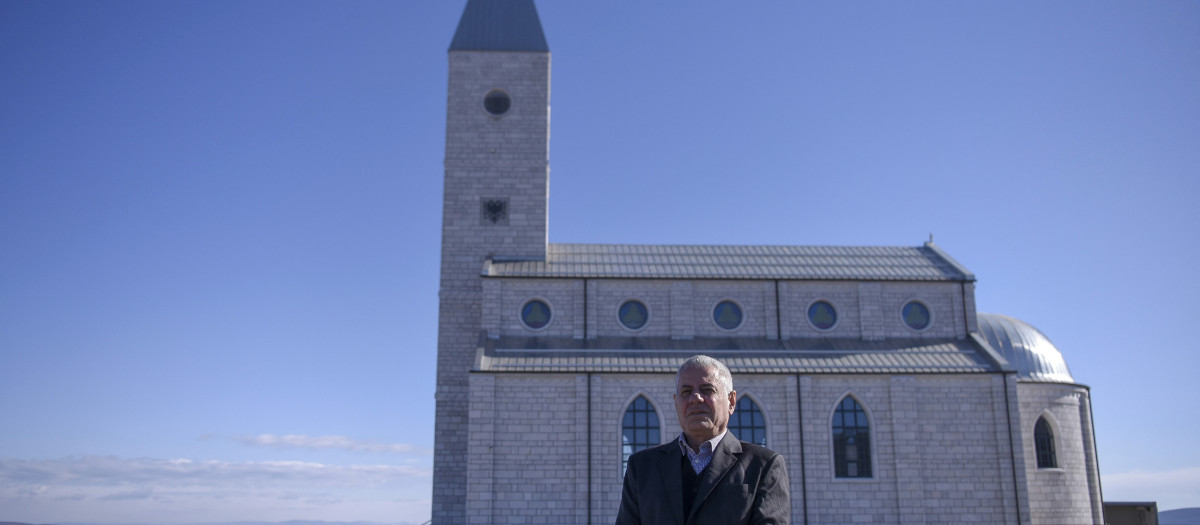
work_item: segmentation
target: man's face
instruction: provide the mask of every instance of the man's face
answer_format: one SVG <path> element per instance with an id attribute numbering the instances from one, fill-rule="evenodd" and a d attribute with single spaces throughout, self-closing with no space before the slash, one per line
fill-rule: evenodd
<path id="1" fill-rule="evenodd" d="M 689 367 L 679 373 L 675 398 L 678 419 L 690 445 L 696 448 L 703 442 L 714 438 L 726 429 L 730 415 L 734 411 L 736 400 L 736 391 L 721 394 L 715 368 Z"/>

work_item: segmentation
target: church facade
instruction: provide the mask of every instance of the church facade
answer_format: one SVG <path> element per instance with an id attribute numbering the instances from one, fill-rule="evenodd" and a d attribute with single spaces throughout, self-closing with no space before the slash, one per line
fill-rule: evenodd
<path id="1" fill-rule="evenodd" d="M 635 451 L 675 439 L 679 432 L 672 400 L 674 371 L 689 355 L 708 354 L 729 365 L 740 398 L 729 427 L 740 439 L 765 445 L 783 455 L 789 468 L 794 523 L 1103 524 L 1103 514 L 1088 388 L 1074 381 L 1059 351 L 1036 328 L 1010 317 L 975 312 L 975 276 L 932 242 L 908 247 L 727 246 L 552 244 L 548 242 L 550 53 L 532 0 L 469 0 L 450 47 L 439 319 L 433 524 L 608 524 L 615 519 L 626 458 Z"/>

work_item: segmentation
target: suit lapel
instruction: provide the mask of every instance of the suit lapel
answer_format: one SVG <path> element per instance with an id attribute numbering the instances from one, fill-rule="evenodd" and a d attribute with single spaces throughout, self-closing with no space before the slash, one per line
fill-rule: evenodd
<path id="1" fill-rule="evenodd" d="M 683 512 L 681 465 L 683 454 L 677 442 L 672 442 L 670 446 L 665 448 L 657 466 L 664 484 L 663 488 L 666 493 L 669 506 L 677 524 L 681 525 L 685 524 Z"/>
<path id="2" fill-rule="evenodd" d="M 700 483 L 696 499 L 688 515 L 689 521 L 707 497 L 735 464 L 738 456 L 742 451 L 739 441 L 731 432 L 727 432 L 714 453 L 711 463 L 701 474 Z M 683 504 L 679 502 L 677 506 Z"/>

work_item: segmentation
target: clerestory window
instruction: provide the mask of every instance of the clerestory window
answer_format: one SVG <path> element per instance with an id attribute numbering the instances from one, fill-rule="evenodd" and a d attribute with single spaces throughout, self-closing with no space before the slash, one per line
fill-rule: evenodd
<path id="1" fill-rule="evenodd" d="M 848 395 L 842 399 L 834 413 L 832 425 L 832 433 L 834 450 L 835 478 L 872 478 L 871 451 L 869 425 L 866 412 L 856 399 Z"/>

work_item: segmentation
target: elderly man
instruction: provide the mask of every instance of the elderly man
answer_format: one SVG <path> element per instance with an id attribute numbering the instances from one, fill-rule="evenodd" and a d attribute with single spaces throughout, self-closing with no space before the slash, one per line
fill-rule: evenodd
<path id="1" fill-rule="evenodd" d="M 769 449 L 739 440 L 727 431 L 729 417 L 735 409 L 736 397 L 729 370 L 724 364 L 708 356 L 696 355 L 684 361 L 677 371 L 674 397 L 678 419 L 683 431 L 677 440 L 633 454 L 629 459 L 616 525 L 683 525 L 788 524 L 790 520 L 789 482 L 783 458 Z"/>

